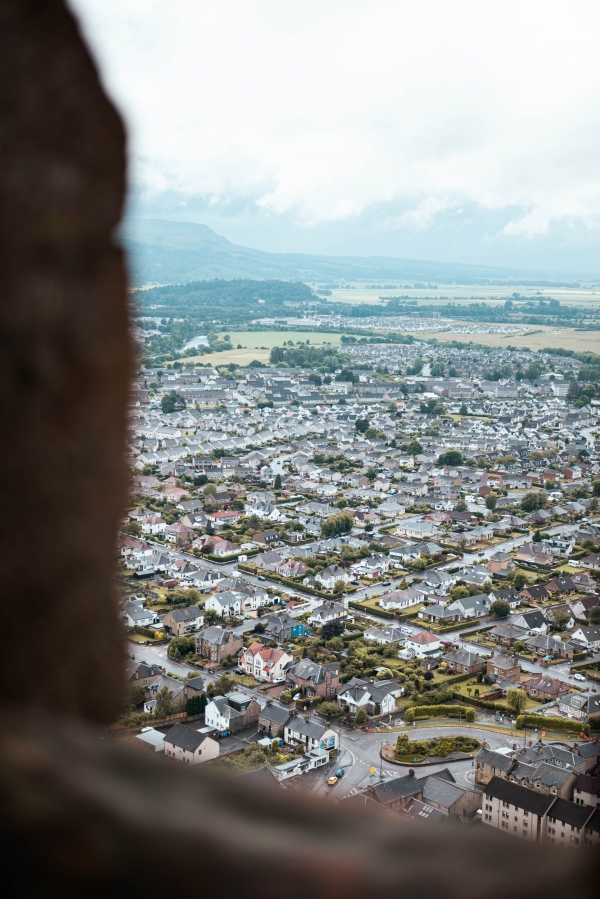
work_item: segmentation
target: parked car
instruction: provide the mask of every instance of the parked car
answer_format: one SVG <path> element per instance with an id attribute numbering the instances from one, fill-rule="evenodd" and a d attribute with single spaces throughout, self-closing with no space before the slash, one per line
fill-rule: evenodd
<path id="1" fill-rule="evenodd" d="M 257 578 L 260 581 L 265 581 L 266 579 L 266 577 L 261 575 L 258 575 Z"/>

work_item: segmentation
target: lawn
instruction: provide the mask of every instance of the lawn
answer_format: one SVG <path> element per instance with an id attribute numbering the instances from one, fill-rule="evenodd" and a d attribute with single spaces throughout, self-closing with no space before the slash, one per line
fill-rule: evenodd
<path id="1" fill-rule="evenodd" d="M 473 680 L 456 683 L 453 687 L 454 691 L 466 697 L 470 696 L 468 690 L 471 689 L 471 697 L 476 698 L 475 693 L 476 688 L 481 692 L 479 698 L 483 698 L 484 695 L 493 691 L 493 687 L 485 684 L 479 684 L 475 677 Z M 540 705 L 539 701 L 528 698 L 524 710 L 526 711 Z M 505 699 L 493 700 L 493 701 L 508 711 L 512 711 Z"/>
<path id="2" fill-rule="evenodd" d="M 260 686 L 258 682 L 254 677 L 247 675 L 234 675 L 233 680 L 238 684 L 252 688 Z"/>

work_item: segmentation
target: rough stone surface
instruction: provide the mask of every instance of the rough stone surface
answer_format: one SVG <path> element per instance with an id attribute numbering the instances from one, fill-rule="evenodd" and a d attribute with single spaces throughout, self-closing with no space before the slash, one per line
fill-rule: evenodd
<path id="1" fill-rule="evenodd" d="M 0 633 L 0 699 L 31 702 L 99 721 L 113 720 L 121 702 L 122 636 L 115 610 L 112 574 L 116 530 L 126 488 L 124 445 L 130 348 L 127 326 L 126 283 L 123 259 L 111 236 L 121 216 L 125 185 L 124 132 L 119 118 L 102 89 L 94 66 L 62 1 L 1 0 L 0 5 L 0 441 L 0 571 L 2 622 Z"/>

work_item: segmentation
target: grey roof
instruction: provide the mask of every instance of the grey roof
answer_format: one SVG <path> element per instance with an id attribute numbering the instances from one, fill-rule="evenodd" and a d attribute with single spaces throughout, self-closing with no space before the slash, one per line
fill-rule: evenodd
<path id="1" fill-rule="evenodd" d="M 259 719 L 263 719 L 272 723 L 283 726 L 287 723 L 290 718 L 290 711 L 279 706 L 268 704 L 259 712 Z"/>
<path id="2" fill-rule="evenodd" d="M 372 789 L 380 803 L 384 805 L 388 805 L 402 798 L 417 795 L 421 793 L 424 785 L 423 779 L 416 778 L 414 774 L 410 774 L 396 778 L 373 785 Z"/>
<path id="3" fill-rule="evenodd" d="M 510 756 L 488 749 L 482 748 L 475 757 L 476 761 L 507 773 L 513 764 L 513 761 Z"/>
<path id="4" fill-rule="evenodd" d="M 493 777 L 485 788 L 486 795 L 493 797 L 536 815 L 543 817 L 557 797 L 545 795 L 521 786 L 499 777 Z"/>
<path id="5" fill-rule="evenodd" d="M 285 725 L 287 729 L 298 733 L 311 739 L 320 740 L 323 735 L 329 728 L 314 721 L 306 721 L 302 718 L 296 716 Z"/>
<path id="6" fill-rule="evenodd" d="M 311 680 L 315 683 L 320 683 L 324 680 L 326 668 L 308 659 L 302 659 L 289 669 L 291 673 L 304 680 Z"/>
<path id="7" fill-rule="evenodd" d="M 165 743 L 167 742 L 184 750 L 191 752 L 195 752 L 198 747 L 205 741 L 206 735 L 201 734 L 182 724 L 175 724 L 164 737 Z"/>
<path id="8" fill-rule="evenodd" d="M 203 639 L 216 645 L 228 643 L 227 634 L 227 630 L 219 626 L 211 626 L 204 629 L 195 636 L 197 640 Z"/>
<path id="9" fill-rule="evenodd" d="M 549 812 L 549 816 L 556 819 L 564 824 L 569 825 L 578 829 L 582 828 L 591 815 L 591 808 L 588 806 L 582 806 L 566 800 L 562 798 L 557 798 Z"/>
<path id="10" fill-rule="evenodd" d="M 481 662 L 481 659 L 478 653 L 472 650 L 464 648 L 466 649 L 461 649 L 453 653 L 450 653 L 444 656 L 444 661 L 462 665 L 468 667 L 472 666 Z"/>
<path id="11" fill-rule="evenodd" d="M 444 779 L 439 778 L 435 776 L 430 776 L 426 779 L 423 791 L 423 800 L 433 802 L 448 810 L 455 802 L 459 800 L 465 791 L 459 786 Z"/>
<path id="12" fill-rule="evenodd" d="M 198 606 L 190 606 L 190 607 L 174 609 L 171 613 L 172 616 L 176 622 L 184 622 L 194 620 L 203 615 L 202 610 L 200 610 Z"/>

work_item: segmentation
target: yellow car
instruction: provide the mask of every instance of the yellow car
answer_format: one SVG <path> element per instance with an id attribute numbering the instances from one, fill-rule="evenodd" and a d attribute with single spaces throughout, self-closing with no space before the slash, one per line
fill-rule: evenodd
<path id="1" fill-rule="evenodd" d="M 333 776 L 329 778 L 327 782 L 329 786 L 333 786 L 338 782 L 338 778 L 335 776 Z"/>

